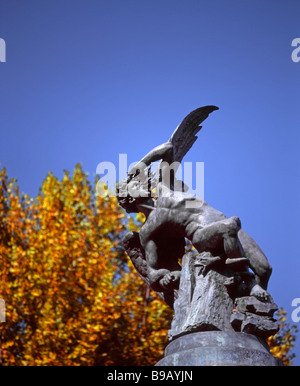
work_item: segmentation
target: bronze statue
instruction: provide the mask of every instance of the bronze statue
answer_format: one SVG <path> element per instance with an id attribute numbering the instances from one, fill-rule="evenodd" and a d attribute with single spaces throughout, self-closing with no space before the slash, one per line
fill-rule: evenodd
<path id="1" fill-rule="evenodd" d="M 119 183 L 117 194 L 119 203 L 127 212 L 144 212 L 146 219 L 139 232 L 128 232 L 123 241 L 123 245 L 140 276 L 175 311 L 169 335 L 170 344 L 166 349 L 166 356 L 158 365 L 211 364 L 219 364 L 236 363 L 236 353 L 241 352 L 239 363 L 250 365 L 261 360 L 267 365 L 277 365 L 276 361 L 266 350 L 259 339 L 265 339 L 279 331 L 272 314 L 278 309 L 270 294 L 266 291 L 272 269 L 266 257 L 258 245 L 241 227 L 241 220 L 237 217 L 227 217 L 203 200 L 189 193 L 188 188 L 183 181 L 177 180 L 175 174 L 183 158 L 196 140 L 200 125 L 211 113 L 219 108 L 213 106 L 204 106 L 189 113 L 176 129 L 168 142 L 154 148 L 128 172 L 128 177 Z M 156 175 L 151 172 L 151 164 L 157 161 L 161 161 Z M 238 345 L 229 351 L 227 339 Z M 209 346 L 216 348 L 206 353 L 207 342 L 209 338 Z M 255 335 L 259 340 L 251 341 L 248 334 Z M 248 350 L 248 344 L 253 345 L 253 350 Z M 187 244 L 192 245 L 192 250 L 188 251 Z M 209 336 L 202 332 L 212 332 Z M 212 334 L 217 331 L 222 335 Z"/>
<path id="2" fill-rule="evenodd" d="M 182 183 L 170 177 L 170 165 L 181 160 L 197 138 L 195 134 L 200 130 L 199 124 L 207 117 L 209 113 L 217 109 L 215 106 L 206 106 L 195 110 L 187 116 L 183 122 L 177 128 L 169 141 L 153 149 L 138 163 L 128 173 L 129 177 L 119 184 L 119 203 L 128 212 L 141 212 L 145 214 L 146 220 L 139 232 L 141 246 L 144 247 L 150 284 L 153 289 L 159 291 L 163 290 L 170 286 L 177 287 L 180 276 L 180 268 L 178 261 L 185 253 L 185 238 L 189 239 L 199 253 L 209 249 L 212 255 L 202 260 L 204 273 L 221 259 L 219 251 L 223 248 L 227 258 L 225 263 L 235 265 L 248 264 L 255 274 L 250 293 L 260 299 L 267 299 L 266 291 L 269 278 L 272 270 L 265 255 L 256 243 L 246 232 L 242 230 L 239 218 L 235 217 L 227 218 L 224 214 L 213 208 L 206 202 L 182 190 Z M 150 164 L 159 160 L 164 162 L 161 163 L 159 180 L 156 184 L 156 188 L 159 193 L 157 199 L 152 199 L 150 190 L 145 190 L 145 172 Z"/>

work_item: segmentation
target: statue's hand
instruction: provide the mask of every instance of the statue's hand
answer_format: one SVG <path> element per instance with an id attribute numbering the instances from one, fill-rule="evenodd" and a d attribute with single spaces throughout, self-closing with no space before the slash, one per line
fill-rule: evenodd
<path id="1" fill-rule="evenodd" d="M 179 271 L 175 271 L 167 274 L 160 280 L 160 284 L 162 288 L 166 289 L 172 287 L 172 288 L 178 286 L 178 284 L 180 277 L 180 273 Z"/>

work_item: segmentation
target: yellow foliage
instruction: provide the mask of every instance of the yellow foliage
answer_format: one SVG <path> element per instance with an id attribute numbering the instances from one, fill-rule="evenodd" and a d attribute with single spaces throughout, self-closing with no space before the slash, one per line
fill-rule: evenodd
<path id="1" fill-rule="evenodd" d="M 1 266 L 0 295 L 6 302 L 6 323 L 0 323 L 3 365 L 149 365 L 155 363 L 162 355 L 171 313 L 167 306 L 161 303 L 154 294 L 149 293 L 129 262 L 119 243 L 129 223 L 131 229 L 136 230 L 136 221 L 128 220 L 123 210 L 119 208 L 116 198 L 96 196 L 81 167 L 77 165 L 72 176 L 66 171 L 61 182 L 49 172 L 42 185 L 39 195 L 34 200 L 20 193 L 16 182 L 8 179 L 5 169 L 0 171 L 0 262 Z"/>
<path id="2" fill-rule="evenodd" d="M 295 324 L 291 326 L 287 322 L 286 311 L 281 308 L 277 313 L 278 320 L 280 328 L 279 332 L 275 335 L 268 338 L 267 342 L 270 347 L 270 353 L 281 360 L 285 366 L 289 366 L 293 364 L 293 359 L 295 355 L 292 352 L 296 338 L 297 328 Z"/>

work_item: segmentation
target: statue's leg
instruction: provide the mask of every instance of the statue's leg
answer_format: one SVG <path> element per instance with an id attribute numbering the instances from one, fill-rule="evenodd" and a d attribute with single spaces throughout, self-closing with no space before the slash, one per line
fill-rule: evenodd
<path id="1" fill-rule="evenodd" d="M 233 259 L 239 258 L 245 255 L 241 244 L 238 239 L 237 234 L 240 229 L 240 221 L 237 217 L 233 217 L 227 219 L 215 222 L 203 228 L 198 228 L 193 235 L 192 242 L 195 247 L 198 251 L 200 253 L 206 250 L 215 250 L 223 248 L 228 258 Z"/>
<path id="2" fill-rule="evenodd" d="M 245 231 L 241 229 L 238 233 L 238 237 L 240 241 L 246 256 L 249 260 L 250 264 L 250 267 L 253 271 L 255 275 L 256 281 L 262 288 L 266 290 L 268 285 L 268 282 L 272 272 L 272 269 L 264 253 L 257 244 Z"/>
<path id="3" fill-rule="evenodd" d="M 228 258 L 225 263 L 227 263 L 229 259 L 232 262 L 246 259 L 241 258 L 242 256 L 246 257 L 249 264 L 255 275 L 255 280 L 249 284 L 250 288 L 250 294 L 263 301 L 268 299 L 268 295 L 266 289 L 271 272 L 271 268 L 265 256 L 261 250 L 251 237 L 245 232 L 240 230 L 240 221 L 236 216 L 228 219 L 219 221 L 211 224 L 203 228 L 199 228 L 194 234 L 192 242 L 199 252 L 200 253 L 206 250 L 215 250 L 223 247 Z"/>
<path id="4" fill-rule="evenodd" d="M 177 288 L 179 284 L 180 276 L 180 271 L 172 269 L 174 265 L 168 260 L 168 256 L 161 256 L 159 261 L 158 246 L 153 240 L 149 240 L 145 246 L 145 255 L 148 266 L 148 275 L 150 283 L 151 288 L 157 291 L 161 291 L 168 288 Z"/>

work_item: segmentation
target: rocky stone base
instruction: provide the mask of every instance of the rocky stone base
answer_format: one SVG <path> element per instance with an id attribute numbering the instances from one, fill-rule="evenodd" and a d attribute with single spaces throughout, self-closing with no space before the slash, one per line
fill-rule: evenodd
<path id="1" fill-rule="evenodd" d="M 164 358 L 157 363 L 156 366 L 282 366 L 281 361 L 270 354 L 268 346 L 266 342 L 256 336 L 245 333 L 237 332 L 211 331 L 204 331 L 189 334 L 179 337 L 167 345 Z"/>
<path id="2" fill-rule="evenodd" d="M 273 313 L 279 309 L 272 299 L 267 302 L 258 301 L 253 295 L 235 299 L 233 314 L 231 316 L 231 324 L 235 331 L 242 332 L 255 335 L 263 339 L 267 339 L 268 337 L 277 333 L 279 329 L 278 325 L 273 318 Z"/>

